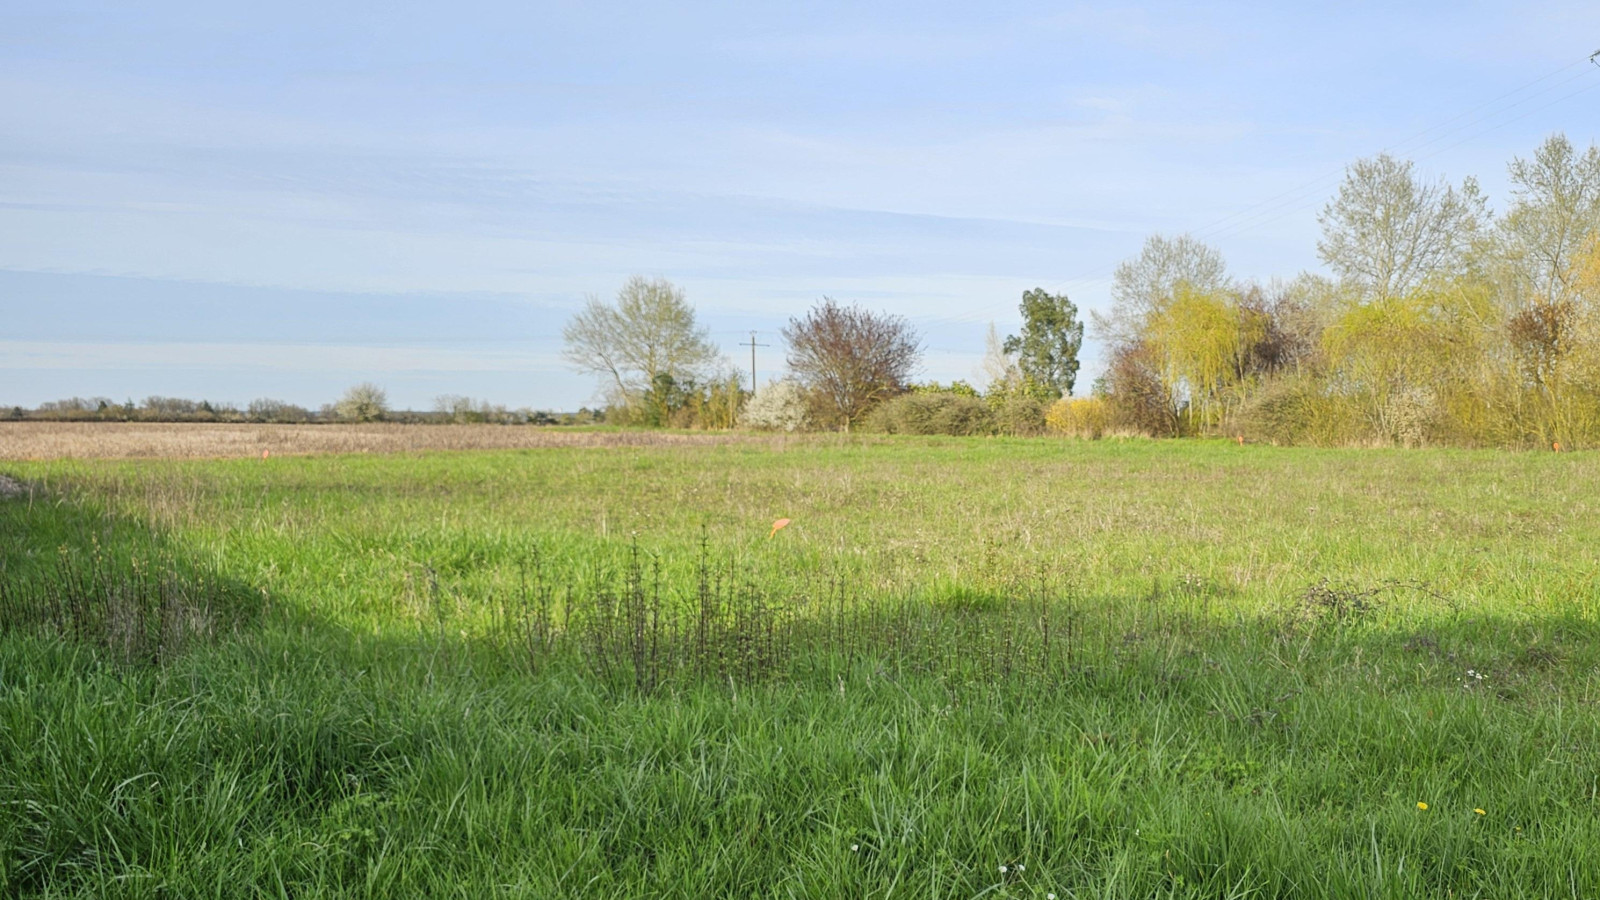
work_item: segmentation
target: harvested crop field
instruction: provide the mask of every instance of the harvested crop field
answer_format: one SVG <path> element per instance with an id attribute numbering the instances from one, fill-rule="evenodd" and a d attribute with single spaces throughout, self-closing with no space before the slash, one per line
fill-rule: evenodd
<path id="1" fill-rule="evenodd" d="M 568 447 L 692 446 L 764 439 L 724 434 L 688 434 L 611 430 L 578 430 L 521 426 L 388 424 L 332 425 L 23 422 L 0 424 L 0 460 L 182 458 L 217 458 L 259 456 L 263 450 L 272 454 L 301 455 Z"/>

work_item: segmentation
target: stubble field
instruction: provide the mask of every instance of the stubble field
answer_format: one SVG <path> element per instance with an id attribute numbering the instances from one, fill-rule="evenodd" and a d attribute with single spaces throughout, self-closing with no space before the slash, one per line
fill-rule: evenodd
<path id="1" fill-rule="evenodd" d="M 814 438 L 696 441 L 614 433 L 507 449 L 259 457 L 230 442 L 224 459 L 29 459 L 12 447 L 0 469 L 22 488 L 0 506 L 0 892 L 21 896 L 794 896 L 1235 897 L 1594 896 L 1600 889 L 1600 721 L 1596 715 L 1599 470 L 1590 454 L 1278 449 L 1200 442 Z"/>

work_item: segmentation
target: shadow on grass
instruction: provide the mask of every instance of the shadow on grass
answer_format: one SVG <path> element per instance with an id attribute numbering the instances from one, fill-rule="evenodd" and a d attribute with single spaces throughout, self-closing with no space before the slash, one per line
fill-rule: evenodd
<path id="1" fill-rule="evenodd" d="M 159 664 L 197 643 L 206 643 L 257 624 L 266 609 L 262 592 L 230 576 L 143 522 L 110 513 L 93 501 L 73 493 L 43 493 L 28 484 L 11 481 L 20 488 L 0 497 L 0 614 L 0 634 L 27 634 L 56 637 L 98 648 L 122 663 Z"/>
<path id="2" fill-rule="evenodd" d="M 943 581 L 891 598 L 825 576 L 776 591 L 703 550 L 695 578 L 664 584 L 638 555 L 604 579 L 573 583 L 532 561 L 519 594 L 431 603 L 438 620 L 407 634 L 354 635 L 297 610 L 269 620 L 256 590 L 219 574 L 167 536 L 69 497 L 28 507 L 0 501 L 0 576 L 25 603 L 14 630 L 69 639 L 0 641 L 0 673 L 33 676 L 0 703 L 0 894 L 322 895 L 747 896 L 755 894 L 972 896 L 1057 892 L 1117 896 L 1499 896 L 1591 893 L 1595 821 L 1589 804 L 1594 718 L 1560 712 L 1598 662 L 1600 627 L 1575 615 L 1514 620 L 1466 615 L 1444 603 L 1432 617 L 1402 612 L 1426 586 L 1317 584 L 1256 615 L 1223 612 L 1216 586 L 1180 575 L 1129 597 L 1083 597 L 1045 582 L 1000 588 Z M 82 658 L 125 651 L 104 609 L 143 611 L 141 667 L 85 666 Z M 210 627 L 162 643 L 166 607 L 208 609 Z M 454 615 L 478 602 L 497 605 L 494 617 Z M 136 579 L 174 584 L 138 593 Z"/>

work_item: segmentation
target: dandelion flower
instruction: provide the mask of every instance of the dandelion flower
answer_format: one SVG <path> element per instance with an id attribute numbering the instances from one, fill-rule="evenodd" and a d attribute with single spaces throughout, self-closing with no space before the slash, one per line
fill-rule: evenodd
<path id="1" fill-rule="evenodd" d="M 1416 805 L 1418 810 L 1422 811 L 1426 811 L 1429 807 L 1427 803 L 1419 801 Z"/>
<path id="2" fill-rule="evenodd" d="M 1474 808 L 1474 812 L 1479 815 L 1482 816 L 1486 815 L 1486 810 L 1479 808 Z"/>
<path id="3" fill-rule="evenodd" d="M 852 852 L 859 852 L 859 844 L 852 844 L 850 848 Z"/>
<path id="4" fill-rule="evenodd" d="M 1002 874 L 1006 874 L 1008 871 L 1008 867 L 1005 865 L 999 865 L 999 872 Z"/>

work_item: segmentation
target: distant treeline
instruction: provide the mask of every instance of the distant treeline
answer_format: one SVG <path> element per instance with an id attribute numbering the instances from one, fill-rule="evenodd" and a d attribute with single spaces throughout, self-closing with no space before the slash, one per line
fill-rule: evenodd
<path id="1" fill-rule="evenodd" d="M 241 408 L 233 403 L 160 396 L 118 402 L 106 397 L 75 397 L 43 403 L 32 409 L 16 406 L 0 409 L 0 419 L 21 420 L 94 422 L 237 423 L 312 424 L 384 421 L 423 424 L 575 425 L 604 423 L 605 411 L 584 408 L 574 412 L 553 412 L 524 408 L 514 409 L 458 395 L 441 396 L 431 411 L 390 410 L 381 392 L 370 385 L 357 385 L 338 402 L 326 404 L 315 410 L 269 397 L 258 399 Z"/>
<path id="2" fill-rule="evenodd" d="M 432 412 L 391 411 L 380 387 L 361 383 L 318 411 L 264 398 L 245 407 L 154 396 L 139 404 L 76 398 L 8 412 L 11 418 L 154 421 L 606 424 L 690 429 L 859 430 L 909 434 L 1222 436 L 1280 444 L 1600 447 L 1600 147 L 1581 151 L 1559 133 L 1509 165 L 1510 194 L 1494 212 L 1472 177 L 1457 184 L 1422 177 L 1410 162 L 1385 156 L 1356 161 L 1319 217 L 1318 255 L 1328 271 L 1263 282 L 1234 278 L 1220 252 L 1191 236 L 1150 236 L 1139 254 L 1115 268 L 1108 309 L 1092 314 L 1089 331 L 1105 348 L 1106 367 L 1085 393 L 1077 378 L 1085 325 L 1068 296 L 1040 288 L 1022 293 L 1020 332 L 1002 338 L 991 323 L 979 383 L 917 383 L 923 341 L 907 319 L 824 298 L 782 328 L 786 374 L 751 393 L 677 286 L 663 279 L 631 278 L 609 304 L 593 296 L 563 329 L 564 356 L 576 370 L 598 376 L 605 408 L 561 414 L 498 406 L 456 395 L 439 396 Z"/>

